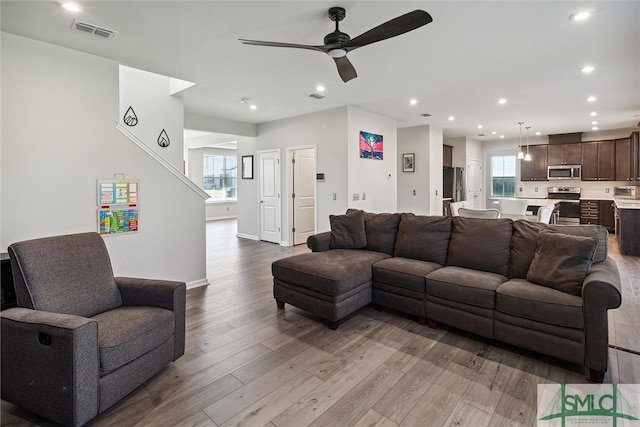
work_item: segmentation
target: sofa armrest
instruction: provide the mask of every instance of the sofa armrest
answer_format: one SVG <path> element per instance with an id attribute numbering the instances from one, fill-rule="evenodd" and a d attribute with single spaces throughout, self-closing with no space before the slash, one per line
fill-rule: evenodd
<path id="1" fill-rule="evenodd" d="M 619 272 L 616 263 L 608 256 L 603 262 L 593 264 L 589 273 L 583 283 L 582 290 L 585 336 L 585 365 L 591 370 L 606 372 L 608 368 L 608 310 L 621 306 L 621 284 Z"/>
<path id="2" fill-rule="evenodd" d="M 184 354 L 185 342 L 186 286 L 184 282 L 164 280 L 147 279 L 123 277 L 116 277 L 115 281 L 120 291 L 122 297 L 123 305 L 136 306 L 151 306 L 163 308 L 173 311 L 175 320 L 174 341 L 174 361 Z"/>
<path id="3" fill-rule="evenodd" d="M 331 249 L 331 231 L 320 233 L 313 235 L 309 236 L 307 240 L 307 245 L 309 249 L 313 252 L 318 252 L 325 251 Z"/>
<path id="4" fill-rule="evenodd" d="M 1 398 L 59 423 L 67 425 L 81 425 L 98 415 L 98 385 L 99 375 L 98 324 L 95 320 L 73 315 L 46 312 L 23 308 L 13 308 L 0 312 L 1 354 L 1 370 L 2 374 L 1 391 Z"/>

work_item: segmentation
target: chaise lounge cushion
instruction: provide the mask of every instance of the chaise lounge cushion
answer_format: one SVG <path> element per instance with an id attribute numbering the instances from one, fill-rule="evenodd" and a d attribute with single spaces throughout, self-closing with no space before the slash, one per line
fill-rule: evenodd
<path id="1" fill-rule="evenodd" d="M 371 280 L 372 270 L 371 265 L 379 261 L 389 258 L 389 255 L 383 253 L 363 250 L 335 249 L 327 251 L 306 253 L 278 260 L 272 263 L 272 271 L 274 278 L 305 288 L 310 289 L 324 295 L 336 296 L 355 288 Z"/>
<path id="2" fill-rule="evenodd" d="M 538 242 L 536 252 L 527 275 L 527 280 L 536 283 L 556 289 L 560 291 L 579 296 L 581 292 L 582 284 L 592 263 L 597 243 L 596 238 L 573 236 L 547 231 L 541 231 L 538 236 Z"/>
<path id="3" fill-rule="evenodd" d="M 459 217 L 452 217 L 453 227 L 446 260 L 446 265 L 462 267 L 470 269 L 495 273 L 504 276 L 508 274 L 509 259 L 513 224 L 512 219 L 486 219 Z"/>
<path id="4" fill-rule="evenodd" d="M 582 298 L 551 288 L 534 284 L 523 279 L 512 279 L 499 286 L 496 297 L 496 310 L 516 317 L 570 328 L 582 329 L 584 325 L 583 321 Z"/>
<path id="5" fill-rule="evenodd" d="M 445 264 L 451 231 L 452 226 L 451 217 L 425 216 L 420 216 L 409 213 L 402 213 L 400 216 L 400 222 L 394 256 L 414 259 L 432 262 L 443 265 Z"/>
<path id="6" fill-rule="evenodd" d="M 364 211 L 353 211 L 344 215 L 330 215 L 331 241 L 331 249 L 361 249 L 367 247 L 367 237 L 365 232 L 364 219 Z"/>

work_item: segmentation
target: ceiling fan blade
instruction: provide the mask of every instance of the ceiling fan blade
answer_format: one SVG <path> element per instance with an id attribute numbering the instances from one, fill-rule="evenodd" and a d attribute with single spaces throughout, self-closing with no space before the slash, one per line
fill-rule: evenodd
<path id="1" fill-rule="evenodd" d="M 352 79 L 357 77 L 357 72 L 352 64 L 346 56 L 341 56 L 343 57 L 334 58 L 338 69 L 339 74 L 343 81 L 346 82 Z"/>
<path id="2" fill-rule="evenodd" d="M 289 43 L 277 42 L 261 41 L 255 40 L 239 39 L 243 44 L 252 45 L 272 47 L 277 47 L 294 48 L 312 50 L 318 51 L 326 53 L 324 46 L 318 46 L 297 44 Z"/>
<path id="3" fill-rule="evenodd" d="M 339 46 L 339 47 L 348 51 L 373 43 L 394 37 L 416 29 L 429 23 L 433 20 L 430 14 L 422 10 L 415 10 L 395 18 L 380 25 L 370 30 Z"/>

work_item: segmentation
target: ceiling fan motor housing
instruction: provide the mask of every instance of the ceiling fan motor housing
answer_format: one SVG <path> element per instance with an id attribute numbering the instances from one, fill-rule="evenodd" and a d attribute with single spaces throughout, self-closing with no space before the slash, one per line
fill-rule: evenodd
<path id="1" fill-rule="evenodd" d="M 336 28 L 334 32 L 327 34 L 324 38 L 324 45 L 331 45 L 343 43 L 350 41 L 350 37 L 348 34 L 344 33 L 339 30 L 339 22 L 343 20 L 346 16 L 346 12 L 344 8 L 340 7 L 333 7 L 328 10 L 328 15 L 331 21 L 336 22 Z"/>

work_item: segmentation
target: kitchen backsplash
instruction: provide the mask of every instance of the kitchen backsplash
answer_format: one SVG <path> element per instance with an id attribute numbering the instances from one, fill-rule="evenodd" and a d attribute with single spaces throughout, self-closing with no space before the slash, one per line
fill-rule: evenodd
<path id="1" fill-rule="evenodd" d="M 617 186 L 634 185 L 626 181 L 603 181 L 599 182 L 595 181 L 567 180 L 558 180 L 554 181 L 541 181 L 533 182 L 527 181 L 518 183 L 517 192 L 517 197 L 522 198 L 543 198 L 547 197 L 547 187 L 581 187 L 581 198 L 592 199 L 603 199 L 601 200 L 613 199 L 613 188 Z"/>

